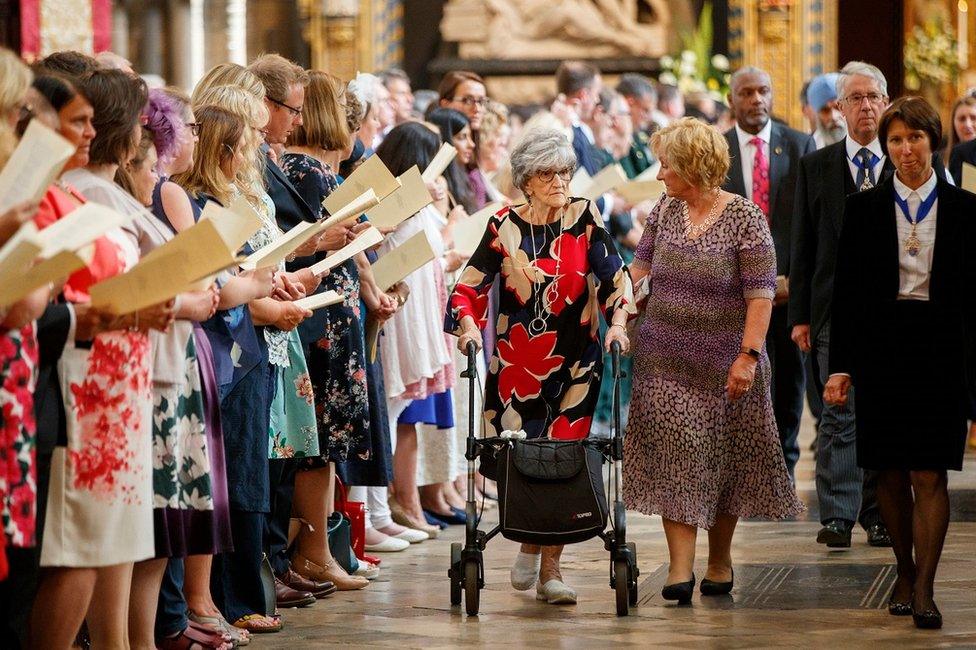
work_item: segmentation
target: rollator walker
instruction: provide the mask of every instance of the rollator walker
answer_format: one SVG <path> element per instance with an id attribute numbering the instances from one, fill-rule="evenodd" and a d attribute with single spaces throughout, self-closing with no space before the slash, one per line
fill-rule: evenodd
<path id="1" fill-rule="evenodd" d="M 468 363 L 461 376 L 469 381 L 469 417 L 465 456 L 467 463 L 467 489 L 465 542 L 451 545 L 451 562 L 449 572 L 451 605 L 460 606 L 463 592 L 467 616 L 479 614 L 480 591 L 484 586 L 484 550 L 490 540 L 499 534 L 515 542 L 545 545 L 576 543 L 599 535 L 610 554 L 609 585 L 615 591 L 617 616 L 627 616 L 630 607 L 638 605 L 638 571 L 636 545 L 626 540 L 626 511 L 621 499 L 623 446 L 621 427 L 620 380 L 623 376 L 620 366 L 620 345 L 615 341 L 612 345 L 613 401 L 613 430 L 611 438 L 564 441 L 544 439 L 528 440 L 501 437 L 477 438 L 475 415 L 475 395 L 477 390 L 476 345 L 469 342 L 466 352 Z M 479 530 L 480 517 L 475 500 L 475 461 L 484 454 L 494 454 L 498 469 L 499 524 L 487 532 Z M 611 464 L 612 506 L 604 492 L 602 466 L 605 461 Z"/>

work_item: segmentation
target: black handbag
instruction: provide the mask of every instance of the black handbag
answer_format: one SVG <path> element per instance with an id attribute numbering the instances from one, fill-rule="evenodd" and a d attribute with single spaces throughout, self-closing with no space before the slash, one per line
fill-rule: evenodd
<path id="1" fill-rule="evenodd" d="M 331 555 L 346 572 L 352 574 L 358 569 L 359 565 L 352 547 L 351 526 L 349 519 L 342 512 L 335 511 L 329 516 L 328 521 L 327 539 Z"/>
<path id="2" fill-rule="evenodd" d="M 580 542 L 598 535 L 606 528 L 607 507 L 602 474 L 602 453 L 577 441 L 542 440 L 514 440 L 499 451 L 497 477 L 501 534 L 508 539 L 523 543 L 547 545 L 557 545 Z"/>

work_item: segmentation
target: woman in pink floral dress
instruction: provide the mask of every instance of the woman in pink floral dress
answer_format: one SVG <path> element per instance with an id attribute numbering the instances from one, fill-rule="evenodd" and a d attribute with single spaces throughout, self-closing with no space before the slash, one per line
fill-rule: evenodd
<path id="1" fill-rule="evenodd" d="M 127 643 L 126 616 L 130 583 L 133 563 L 153 557 L 155 551 L 153 521 L 151 351 L 147 330 L 168 328 L 173 314 L 171 305 L 165 304 L 107 321 L 88 344 L 68 339 L 58 365 L 68 435 L 53 454 L 41 566 L 49 567 L 37 599 L 50 605 L 67 618 L 85 615 L 94 646 L 121 646 Z M 100 71 L 79 82 L 88 99 L 101 93 L 117 97 L 110 106 L 96 105 L 93 123 L 98 135 L 92 140 L 86 167 L 65 172 L 62 209 L 46 212 L 37 219 L 44 226 L 65 215 L 88 192 L 111 183 L 118 165 L 132 149 L 132 138 L 146 94 L 142 85 L 130 102 L 113 93 L 125 81 L 115 71 Z M 87 274 L 76 274 L 65 284 L 64 295 L 69 302 L 88 303 L 90 285 L 131 269 L 139 259 L 139 248 L 119 229 L 101 239 Z M 37 640 L 39 647 L 63 647 L 72 639 L 46 637 Z M 69 629 L 68 621 L 55 627 L 60 634 Z M 44 623 L 34 627 L 46 636 Z"/>

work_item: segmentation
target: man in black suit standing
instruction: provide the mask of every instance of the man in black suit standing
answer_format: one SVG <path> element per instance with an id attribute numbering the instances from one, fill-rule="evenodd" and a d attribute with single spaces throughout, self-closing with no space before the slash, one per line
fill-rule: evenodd
<path id="1" fill-rule="evenodd" d="M 803 352 L 812 352 L 819 393 L 827 379 L 830 311 L 838 241 L 840 235 L 846 196 L 873 186 L 893 174 L 893 166 L 884 156 L 877 135 L 880 116 L 889 104 L 885 77 L 876 66 L 856 61 L 848 63 L 841 71 L 837 83 L 838 102 L 847 123 L 848 134 L 843 140 L 803 157 L 800 161 L 797 179 L 789 280 L 789 321 L 792 327 L 792 338 Z M 849 548 L 854 521 L 859 521 L 867 532 L 869 545 L 890 546 L 890 537 L 881 520 L 875 496 L 875 477 L 858 469 L 855 446 L 854 402 L 852 395 L 846 406 L 825 405 L 821 419 L 817 447 L 816 483 L 822 527 L 816 540 L 833 548 Z"/>
<path id="2" fill-rule="evenodd" d="M 264 178 L 268 193 L 275 206 L 275 218 L 280 229 L 286 232 L 300 223 L 315 221 L 319 218 L 318 210 L 307 203 L 292 185 L 277 163 L 273 148 L 283 149 L 291 132 L 301 123 L 306 86 L 309 82 L 309 74 L 296 64 L 276 54 L 264 54 L 252 61 L 248 69 L 263 82 L 266 92 L 265 102 L 269 112 L 269 120 L 264 129 L 265 142 L 261 149 L 266 157 Z M 308 603 L 311 595 L 328 591 L 326 584 L 305 579 L 292 569 L 287 552 L 289 519 L 291 515 L 295 481 L 298 464 L 296 459 L 269 459 L 271 513 L 266 516 L 265 537 L 265 551 L 275 575 L 275 586 L 278 605 L 284 607 L 301 606 Z M 313 251 L 316 241 L 306 243 L 299 250 L 301 255 L 308 257 Z M 316 260 L 301 258 L 293 262 L 300 268 Z"/>
<path id="3" fill-rule="evenodd" d="M 754 67 L 744 67 L 734 73 L 730 81 L 729 103 L 736 117 L 736 125 L 724 134 L 729 146 L 731 165 L 723 189 L 742 196 L 756 203 L 766 215 L 774 241 L 777 260 L 777 290 L 766 340 L 766 345 L 772 367 L 772 398 L 776 420 L 787 468 L 792 478 L 800 453 L 798 437 L 803 408 L 804 384 L 803 354 L 791 339 L 787 311 L 791 232 L 797 171 L 800 158 L 815 149 L 810 136 L 770 120 L 772 101 L 771 79 L 767 72 Z"/>

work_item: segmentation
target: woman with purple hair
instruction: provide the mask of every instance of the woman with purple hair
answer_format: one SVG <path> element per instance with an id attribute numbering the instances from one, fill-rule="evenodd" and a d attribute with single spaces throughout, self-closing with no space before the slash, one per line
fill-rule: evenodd
<path id="1" fill-rule="evenodd" d="M 201 209 L 180 186 L 169 180 L 171 176 L 189 170 L 192 164 L 198 132 L 188 96 L 177 88 L 151 89 L 145 111 L 146 129 L 151 132 L 158 157 L 157 168 L 159 180 L 152 193 L 152 212 L 176 233 L 192 226 L 200 217 Z M 156 620 L 156 637 L 165 640 L 193 628 L 202 628 L 206 632 L 229 635 L 240 643 L 249 634 L 226 623 L 214 603 L 209 589 L 212 554 L 195 554 L 170 559 L 162 586 Z M 194 322 L 194 340 L 196 345 L 204 400 L 207 451 L 210 459 L 213 509 L 211 521 L 215 553 L 229 551 L 232 547 L 220 406 L 212 352 L 208 338 L 198 322 Z M 215 307 L 219 289 L 212 287 Z"/>

